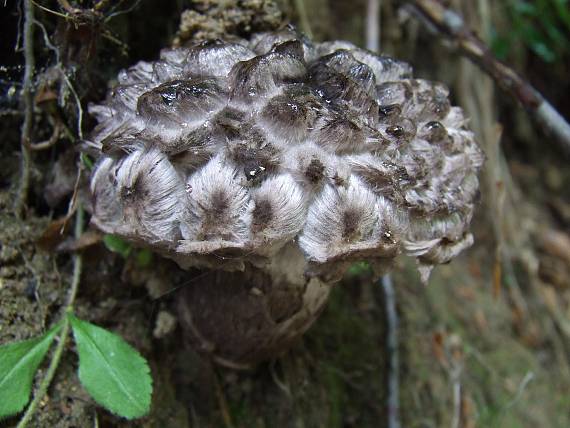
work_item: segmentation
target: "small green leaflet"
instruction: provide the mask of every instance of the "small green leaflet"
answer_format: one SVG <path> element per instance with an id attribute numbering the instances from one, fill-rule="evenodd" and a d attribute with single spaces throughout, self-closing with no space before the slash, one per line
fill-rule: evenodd
<path id="1" fill-rule="evenodd" d="M 87 155 L 85 153 L 81 153 L 80 156 L 80 158 L 82 162 L 87 168 L 90 172 L 94 167 L 94 163 L 92 159 Z"/>
<path id="2" fill-rule="evenodd" d="M 34 376 L 40 364 L 44 358 L 52 343 L 54 338 L 61 328 L 61 323 L 58 324 L 41 336 L 20 342 L 7 344 L 0 347 L 0 418 L 6 417 L 20 412 L 29 401 Z"/>
<path id="3" fill-rule="evenodd" d="M 108 234 L 103 236 L 103 242 L 107 249 L 113 252 L 120 254 L 123 258 L 127 258 L 131 252 L 132 248 L 130 244 L 125 241 L 121 238 L 115 235 Z"/>
<path id="4" fill-rule="evenodd" d="M 137 266 L 137 267 L 142 268 L 148 267 L 151 263 L 152 261 L 153 255 L 151 251 L 147 249 L 141 249 L 136 252 L 135 257 L 135 262 Z"/>
<path id="5" fill-rule="evenodd" d="M 150 408 L 152 389 L 152 380 L 147 362 L 137 351 L 124 341 L 121 337 L 92 324 L 69 315 L 70 320 L 79 356 L 79 379 L 83 385 L 95 401 L 112 412 L 128 419 L 140 417 L 148 413 Z"/>
<path id="6" fill-rule="evenodd" d="M 353 263 L 349 268 L 346 273 L 346 275 L 351 276 L 359 276 L 371 273 L 372 269 L 369 263 L 364 261 L 360 261 L 360 262 Z"/>

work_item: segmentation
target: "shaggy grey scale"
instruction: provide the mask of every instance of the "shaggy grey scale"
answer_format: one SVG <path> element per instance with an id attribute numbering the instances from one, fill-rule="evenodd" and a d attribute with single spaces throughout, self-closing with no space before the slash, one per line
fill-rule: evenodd
<path id="1" fill-rule="evenodd" d="M 329 286 L 355 261 L 368 260 L 378 273 L 385 272 L 400 253 L 415 257 L 425 282 L 433 265 L 447 262 L 474 242 L 469 230 L 479 186 L 477 177 L 484 158 L 460 108 L 451 106 L 445 85 L 413 78 L 411 66 L 388 57 L 378 56 L 346 42 L 313 43 L 289 27 L 279 32 L 254 35 L 250 41 L 211 41 L 187 48 L 164 50 L 156 63 L 141 62 L 119 74 L 118 85 L 110 91 L 105 102 L 89 109 L 99 122 L 88 143 L 101 153 L 90 184 L 94 198 L 93 221 L 104 232 L 116 234 L 174 259 L 184 268 L 195 267 L 244 272 L 253 295 L 244 299 L 231 321 L 216 320 L 216 328 L 231 331 L 225 335 L 211 329 L 203 308 L 192 307 L 198 291 L 189 291 L 183 301 L 193 314 L 189 324 L 201 347 L 228 364 L 243 364 L 271 354 L 308 328 L 324 304 Z M 242 311 L 257 322 L 254 330 L 234 326 Z M 207 293 L 211 301 L 210 316 L 229 291 Z M 231 333 L 244 339 L 233 345 L 218 343 Z M 274 305 L 284 305 L 287 316 L 272 317 Z"/>

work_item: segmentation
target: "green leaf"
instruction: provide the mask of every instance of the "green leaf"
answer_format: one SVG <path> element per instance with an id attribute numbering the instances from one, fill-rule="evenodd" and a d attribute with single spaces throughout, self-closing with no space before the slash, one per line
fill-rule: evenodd
<path id="1" fill-rule="evenodd" d="M 131 245 L 118 236 L 108 234 L 103 237 L 103 243 L 110 251 L 115 252 L 121 255 L 122 257 L 127 258 L 129 255 L 132 249 Z"/>
<path id="2" fill-rule="evenodd" d="M 97 326 L 69 315 L 70 320 L 79 356 L 79 379 L 83 385 L 96 402 L 115 414 L 131 419 L 143 416 L 149 412 L 152 392 L 152 381 L 147 361 L 132 347 L 119 336 Z"/>
<path id="3" fill-rule="evenodd" d="M 508 54 L 511 48 L 512 43 L 508 38 L 496 36 L 492 38 L 491 47 L 493 52 L 499 59 L 504 60 L 506 59 Z"/>
<path id="4" fill-rule="evenodd" d="M 93 161 L 87 154 L 83 153 L 81 153 L 80 156 L 80 158 L 82 162 L 87 168 L 89 171 L 93 170 L 94 166 L 94 162 Z"/>
<path id="5" fill-rule="evenodd" d="M 0 418 L 6 417 L 20 412 L 29 401 L 34 376 L 40 364 L 44 358 L 61 326 L 59 323 L 41 336 L 20 342 L 6 344 L 0 347 Z"/>
<path id="6" fill-rule="evenodd" d="M 364 261 L 359 261 L 361 262 L 356 262 L 351 265 L 345 273 L 349 276 L 360 276 L 368 274 L 372 272 L 372 269 L 369 263 Z"/>
<path id="7" fill-rule="evenodd" d="M 135 256 L 135 260 L 137 267 L 142 268 L 148 267 L 151 263 L 153 258 L 153 255 L 151 251 L 147 249 L 142 249 L 137 251 Z"/>

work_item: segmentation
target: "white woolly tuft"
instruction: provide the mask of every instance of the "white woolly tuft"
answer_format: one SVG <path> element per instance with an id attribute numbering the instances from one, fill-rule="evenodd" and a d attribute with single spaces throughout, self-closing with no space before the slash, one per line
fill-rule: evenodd
<path id="1" fill-rule="evenodd" d="M 238 171 L 220 155 L 218 155 L 188 179 L 187 185 L 189 202 L 180 228 L 185 241 L 195 241 L 232 242 L 236 245 L 240 245 L 247 239 L 250 219 L 247 210 L 249 199 L 248 191 L 241 185 L 237 177 Z"/>
<path id="2" fill-rule="evenodd" d="M 345 255 L 362 250 L 381 246 L 382 233 L 388 230 L 394 219 L 386 216 L 391 214 L 389 204 L 386 200 L 377 197 L 369 190 L 356 177 L 351 176 L 346 188 L 336 188 L 331 185 L 326 185 L 310 207 L 305 228 L 299 239 L 299 244 L 309 259 L 322 263 L 339 256 Z"/>
<path id="3" fill-rule="evenodd" d="M 116 162 L 111 158 L 105 158 L 101 159 L 96 165 L 92 176 L 90 189 L 93 196 L 93 212 L 92 221 L 101 229 L 108 233 L 116 233 L 123 226 L 122 205 L 117 193 L 115 173 Z"/>
<path id="4" fill-rule="evenodd" d="M 123 208 L 124 221 L 132 224 L 132 229 L 152 241 L 171 241 L 177 239 L 179 235 L 179 220 L 181 210 L 184 206 L 184 191 L 181 179 L 177 172 L 164 154 L 155 148 L 137 150 L 129 154 L 116 168 L 116 182 L 117 194 L 122 202 Z"/>
<path id="5" fill-rule="evenodd" d="M 252 238 L 255 247 L 262 247 L 278 241 L 283 244 L 292 239 L 303 227 L 305 220 L 307 207 L 303 190 L 290 175 L 280 175 L 269 178 L 262 183 L 260 187 L 252 191 L 252 197 L 249 208 L 252 226 Z"/>

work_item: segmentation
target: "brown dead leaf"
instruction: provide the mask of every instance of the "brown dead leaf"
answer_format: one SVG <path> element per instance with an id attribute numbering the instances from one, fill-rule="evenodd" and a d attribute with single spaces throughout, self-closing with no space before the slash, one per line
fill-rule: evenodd
<path id="1" fill-rule="evenodd" d="M 558 296 L 554 288 L 549 286 L 541 287 L 542 296 L 546 305 L 551 312 L 556 312 L 559 310 L 558 301 Z"/>
<path id="2" fill-rule="evenodd" d="M 475 428 L 477 419 L 477 412 L 476 405 L 469 392 L 465 391 L 462 395 L 461 406 L 461 428 Z"/>
<path id="3" fill-rule="evenodd" d="M 475 321 L 476 324 L 479 331 L 484 331 L 488 330 L 488 322 L 486 318 L 485 314 L 481 308 L 477 308 L 474 315 Z"/>
<path id="4" fill-rule="evenodd" d="M 37 244 L 39 248 L 45 251 L 50 251 L 57 247 L 65 238 L 70 229 L 69 217 L 66 216 L 55 220 L 50 222 L 40 237 L 37 241 Z"/>
<path id="5" fill-rule="evenodd" d="M 530 348 L 537 348 L 543 345 L 543 338 L 544 336 L 539 325 L 536 321 L 532 321 L 532 320 L 527 323 L 525 331 L 522 336 L 522 340 L 525 345 Z"/>
<path id="6" fill-rule="evenodd" d="M 464 299 L 470 301 L 474 301 L 476 298 L 476 293 L 472 286 L 471 287 L 466 285 L 464 286 L 460 286 L 455 288 L 455 291 L 459 298 Z"/>
<path id="7" fill-rule="evenodd" d="M 432 345 L 434 352 L 435 356 L 438 361 L 442 366 L 447 367 L 447 360 L 445 354 L 444 345 L 445 337 L 445 333 L 441 332 L 435 332 L 432 337 Z"/>
<path id="8" fill-rule="evenodd" d="M 502 285 L 502 268 L 501 261 L 498 256 L 495 260 L 493 268 L 493 296 L 495 300 L 499 299 L 501 295 Z"/>
<path id="9" fill-rule="evenodd" d="M 568 234 L 557 230 L 549 229 L 541 232 L 539 237 L 540 241 L 540 246 L 543 251 L 550 255 L 563 260 L 570 265 L 570 237 Z"/>

